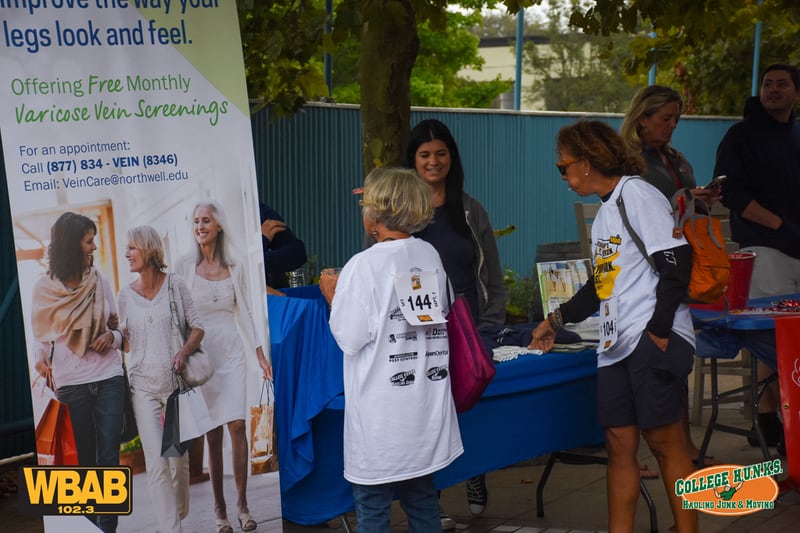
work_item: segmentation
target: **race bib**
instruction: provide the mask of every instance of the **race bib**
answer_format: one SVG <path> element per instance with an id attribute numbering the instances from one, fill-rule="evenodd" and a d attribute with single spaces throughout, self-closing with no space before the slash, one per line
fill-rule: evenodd
<path id="1" fill-rule="evenodd" d="M 438 280 L 435 272 L 411 272 L 396 274 L 394 284 L 401 311 L 408 322 L 412 325 L 422 325 L 441 324 L 446 322 L 441 303 L 441 296 L 438 292 Z"/>
<path id="2" fill-rule="evenodd" d="M 611 297 L 601 301 L 600 305 L 599 328 L 599 344 L 597 350 L 599 354 L 611 348 L 616 343 L 618 336 L 618 331 L 617 327 L 618 317 L 617 297 Z"/>

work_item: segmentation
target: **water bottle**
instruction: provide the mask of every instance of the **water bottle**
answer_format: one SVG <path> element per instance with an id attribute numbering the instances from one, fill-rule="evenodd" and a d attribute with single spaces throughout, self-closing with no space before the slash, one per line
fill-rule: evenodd
<path id="1" fill-rule="evenodd" d="M 306 285 L 305 276 L 305 269 L 302 267 L 291 271 L 287 273 L 289 286 L 291 288 L 298 287 Z"/>

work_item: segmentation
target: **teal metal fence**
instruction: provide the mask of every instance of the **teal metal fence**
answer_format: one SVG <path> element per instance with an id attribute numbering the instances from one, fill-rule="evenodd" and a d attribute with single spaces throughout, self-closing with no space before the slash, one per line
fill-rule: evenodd
<path id="1" fill-rule="evenodd" d="M 449 126 L 458 144 L 464 165 L 466 190 L 485 206 L 496 230 L 514 224 L 516 231 L 498 240 L 502 264 L 519 273 L 528 273 L 533 266 L 537 246 L 546 243 L 578 240 L 572 205 L 581 198 L 568 190 L 555 168 L 555 138 L 559 128 L 580 118 L 594 118 L 606 121 L 618 129 L 622 116 L 577 114 L 415 109 L 412 114 L 412 124 L 425 118 L 437 118 Z M 350 192 L 362 182 L 360 118 L 358 108 L 353 106 L 310 105 L 292 118 L 271 122 L 268 111 L 257 113 L 252 120 L 261 198 L 278 210 L 289 222 L 296 234 L 305 241 L 310 257 L 316 257 L 320 266 L 341 265 L 361 247 L 363 230 L 356 200 Z M 711 117 L 687 117 L 682 119 L 673 139 L 675 146 L 684 153 L 693 165 L 700 185 L 710 180 L 718 142 L 735 119 Z"/>
<path id="2" fill-rule="evenodd" d="M 496 229 L 514 225 L 518 230 L 498 240 L 502 264 L 523 275 L 532 269 L 539 244 L 578 240 L 572 205 L 579 198 L 569 190 L 555 170 L 555 137 L 559 128 L 582 117 L 599 118 L 618 128 L 621 116 L 603 115 L 416 109 L 412 113 L 412 124 L 425 118 L 438 118 L 450 127 L 458 143 L 466 174 L 466 190 L 484 204 Z M 303 240 L 317 267 L 340 266 L 361 247 L 363 238 L 359 207 L 351 190 L 362 183 L 360 112 L 356 106 L 309 105 L 291 118 L 271 121 L 267 110 L 253 116 L 252 125 L 261 198 L 279 211 Z M 33 451 L 33 435 L 23 323 L 16 283 L 16 264 L 4 164 L 0 164 L 0 303 L 5 302 L 0 319 L 0 346 L 3 368 L 0 379 L 0 458 Z M 694 166 L 700 184 L 710 181 L 717 144 L 735 118 L 685 117 L 672 140 Z"/>

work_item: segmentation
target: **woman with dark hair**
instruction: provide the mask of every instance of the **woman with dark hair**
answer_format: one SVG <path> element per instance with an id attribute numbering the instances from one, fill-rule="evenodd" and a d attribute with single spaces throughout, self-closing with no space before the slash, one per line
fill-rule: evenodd
<path id="1" fill-rule="evenodd" d="M 578 323 L 600 309 L 597 403 L 598 421 L 604 429 L 608 461 L 607 483 L 610 532 L 633 532 L 639 484 L 638 446 L 642 435 L 658 461 L 678 533 L 697 532 L 697 512 L 684 508 L 674 489 L 676 481 L 691 474 L 693 466 L 682 429 L 682 418 L 694 353 L 694 332 L 688 305 L 684 302 L 691 270 L 691 250 L 684 237 L 674 237 L 671 205 L 664 195 L 644 180 L 634 178 L 646 168 L 640 155 L 629 150 L 620 136 L 604 122 L 580 121 L 559 131 L 557 142 L 558 170 L 572 190 L 583 196 L 597 195 L 603 202 L 592 225 L 593 275 L 574 297 L 560 306 L 535 328 L 530 348 L 549 351 L 553 346 L 556 334 L 567 323 Z M 638 235 L 656 268 L 655 273 L 635 242 L 629 227 Z"/>
<path id="2" fill-rule="evenodd" d="M 122 335 L 116 328 L 118 324 L 113 292 L 108 282 L 93 266 L 97 227 L 89 217 L 66 211 L 53 223 L 48 250 L 48 274 L 39 279 L 34 287 L 32 307 L 32 331 L 37 344 L 36 369 L 41 376 L 52 376 L 58 398 L 69 406 L 80 466 L 115 466 L 119 464 L 120 435 L 125 389 L 122 364 L 118 350 L 122 345 Z M 115 532 L 117 525 L 117 515 L 88 516 L 103 532 Z"/>
<path id="3" fill-rule="evenodd" d="M 434 221 L 415 235 L 433 245 L 439 253 L 449 279 L 456 293 L 464 296 L 468 302 L 477 327 L 495 326 L 505 323 L 505 311 L 506 291 L 495 236 L 487 212 L 479 202 L 464 192 L 464 171 L 456 142 L 446 125 L 434 118 L 419 122 L 411 131 L 406 151 L 406 166 L 415 169 L 431 189 L 434 209 Z M 484 473 L 465 481 L 470 513 L 480 516 L 489 500 Z M 453 529 L 456 523 L 442 512 L 442 529 Z"/>

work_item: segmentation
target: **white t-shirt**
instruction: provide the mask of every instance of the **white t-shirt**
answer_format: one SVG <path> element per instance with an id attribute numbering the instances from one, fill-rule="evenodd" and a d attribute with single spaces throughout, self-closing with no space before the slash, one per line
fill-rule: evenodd
<path id="1" fill-rule="evenodd" d="M 412 238 L 378 243 L 351 258 L 340 274 L 332 304 L 330 324 L 333 335 L 344 353 L 345 422 L 344 431 L 344 477 L 351 482 L 364 485 L 373 485 L 416 478 L 443 469 L 463 452 L 448 372 L 449 352 L 446 324 L 427 326 L 413 326 L 403 317 L 393 281 L 396 273 L 433 272 L 437 274 L 438 294 L 446 300 L 447 280 L 437 251 L 427 242 Z"/>
<path id="2" fill-rule="evenodd" d="M 616 201 L 624 184 L 628 181 L 623 190 L 624 203 L 630 224 L 645 245 L 648 255 L 687 244 L 683 237 L 674 238 L 672 234 L 674 223 L 670 203 L 658 189 L 640 179 L 635 179 L 625 176 L 599 210 L 592 225 L 592 241 L 595 288 L 601 303 L 600 323 L 602 329 L 604 304 L 608 299 L 616 300 L 617 318 L 617 340 L 607 350 L 598 354 L 598 366 L 609 366 L 624 359 L 633 351 L 653 314 L 655 307 L 658 278 L 630 236 L 623 223 Z M 694 346 L 694 332 L 689 309 L 687 303 L 681 303 L 675 313 L 672 330 Z"/>

